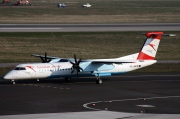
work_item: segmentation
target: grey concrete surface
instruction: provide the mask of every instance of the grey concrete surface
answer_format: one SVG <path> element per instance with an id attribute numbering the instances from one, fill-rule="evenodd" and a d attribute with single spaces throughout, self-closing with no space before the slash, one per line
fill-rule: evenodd
<path id="1" fill-rule="evenodd" d="M 127 31 L 166 31 L 180 31 L 180 23 L 123 23 L 119 24 L 0 24 L 0 32 L 102 32 Z"/>

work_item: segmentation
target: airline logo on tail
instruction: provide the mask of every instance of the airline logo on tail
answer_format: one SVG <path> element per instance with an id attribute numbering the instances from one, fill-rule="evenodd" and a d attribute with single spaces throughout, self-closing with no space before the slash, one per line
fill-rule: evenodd
<path id="1" fill-rule="evenodd" d="M 136 58 L 139 60 L 154 60 L 157 52 L 161 37 L 163 34 L 163 32 L 149 32 L 147 33 L 146 34 L 147 38 L 146 41 L 143 46 L 140 52 L 139 53 L 138 57 Z"/>

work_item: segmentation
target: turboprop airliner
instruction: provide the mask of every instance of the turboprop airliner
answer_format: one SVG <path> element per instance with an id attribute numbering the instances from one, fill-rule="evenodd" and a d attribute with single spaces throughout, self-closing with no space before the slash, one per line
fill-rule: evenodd
<path id="1" fill-rule="evenodd" d="M 145 42 L 143 45 L 140 51 L 137 53 L 117 58 L 107 59 L 90 59 L 88 60 L 76 59 L 76 56 L 74 54 L 74 58 L 61 58 L 49 56 L 45 55 L 41 55 L 33 54 L 31 55 L 33 56 L 41 58 L 42 62 L 42 63 L 20 64 L 16 66 L 13 70 L 7 73 L 4 77 L 4 79 L 11 80 L 15 85 L 15 80 L 30 79 L 38 79 L 36 80 L 47 78 L 65 78 L 66 81 L 70 80 L 71 77 L 77 77 L 94 76 L 96 77 L 96 81 L 97 85 L 102 83 L 101 76 L 105 76 L 118 75 L 124 73 L 142 68 L 153 64 L 157 62 L 155 58 L 162 35 L 163 36 L 176 36 L 173 34 L 165 34 L 162 32 L 148 32 L 142 34 L 146 36 L 146 38 Z"/>

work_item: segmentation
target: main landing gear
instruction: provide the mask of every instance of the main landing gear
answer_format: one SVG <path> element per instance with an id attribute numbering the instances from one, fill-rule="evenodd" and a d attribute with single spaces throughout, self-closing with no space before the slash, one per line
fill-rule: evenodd
<path id="1" fill-rule="evenodd" d="M 102 84 L 102 80 L 100 79 L 100 75 L 98 74 L 97 78 L 96 76 L 97 80 L 96 78 L 96 84 Z"/>
<path id="2" fill-rule="evenodd" d="M 102 81 L 99 75 L 99 73 L 97 77 L 96 75 L 96 84 L 102 84 Z M 72 80 L 71 79 L 70 77 L 66 77 L 64 78 L 65 82 L 66 83 L 68 83 Z"/>

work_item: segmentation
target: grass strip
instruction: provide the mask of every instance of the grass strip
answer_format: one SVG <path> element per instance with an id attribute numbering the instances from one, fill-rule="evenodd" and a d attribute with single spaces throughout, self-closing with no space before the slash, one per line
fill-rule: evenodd
<path id="1" fill-rule="evenodd" d="M 45 51 L 51 56 L 66 58 L 73 57 L 74 54 L 76 54 L 78 58 L 88 59 L 99 58 L 115 58 L 139 52 L 143 44 L 145 39 L 145 35 L 138 35 L 134 32 L 85 32 L 73 33 L 69 32 L 57 33 L 50 32 L 48 33 L 0 33 L 0 61 L 1 63 L 16 62 L 37 62 L 41 60 L 30 56 L 32 54 L 41 54 L 43 55 Z M 163 37 L 160 44 L 156 58 L 158 60 L 180 60 L 180 54 L 179 56 L 180 48 L 179 49 L 180 42 L 179 38 L 180 36 L 180 32 L 176 32 L 164 32 L 167 33 L 173 33 L 178 35 L 175 37 Z"/>

